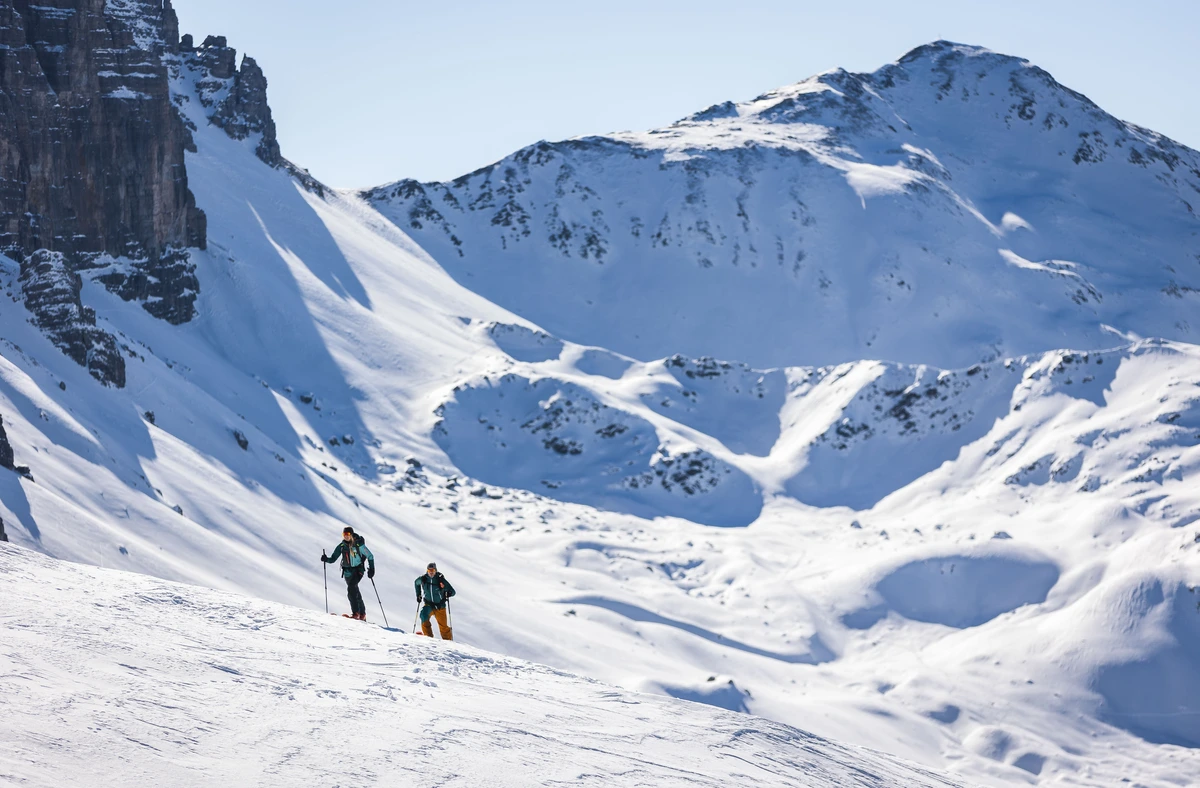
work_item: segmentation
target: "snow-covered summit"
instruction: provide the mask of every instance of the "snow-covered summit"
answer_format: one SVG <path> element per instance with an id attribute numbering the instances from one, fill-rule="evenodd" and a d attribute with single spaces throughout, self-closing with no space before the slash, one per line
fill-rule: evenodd
<path id="1" fill-rule="evenodd" d="M 1016 134 L 991 136 L 990 141 L 1004 147 L 1025 142 L 1018 120 L 1047 132 L 1072 128 L 1071 119 L 1085 119 L 1102 128 L 1100 139 L 1108 138 L 1118 147 L 1128 146 L 1129 161 L 1162 160 L 1172 173 L 1177 165 L 1195 168 L 1195 153 L 1162 135 L 1116 119 L 1081 94 L 1059 83 L 1051 74 L 1028 61 L 979 47 L 939 40 L 914 49 L 896 61 L 870 73 L 852 73 L 838 67 L 795 84 L 767 92 L 747 102 L 719 104 L 650 135 L 671 137 L 670 130 L 678 131 L 720 128 L 724 139 L 751 124 L 762 137 L 741 136 L 746 143 L 788 144 L 783 131 L 773 138 L 770 126 L 817 126 L 830 142 L 894 141 L 900 131 L 909 132 L 910 140 L 933 139 L 941 146 L 955 147 L 1001 121 L 1006 131 L 1019 130 Z M 1103 159 L 1107 143 L 1096 143 L 1096 130 L 1081 135 L 1076 131 L 1059 135 L 1068 143 L 1059 153 L 1070 153 L 1074 163 Z M 712 147 L 712 139 L 696 138 L 697 147 Z M 952 107 L 953 122 L 948 124 L 947 106 Z"/>
<path id="2" fill-rule="evenodd" d="M 939 41 L 866 75 L 834 70 L 742 103 L 717 105 L 662 129 L 539 143 L 447 184 L 404 181 L 364 193 L 376 207 L 425 248 L 459 281 L 564 338 L 646 359 L 678 353 L 743 360 L 759 367 L 837 363 L 870 356 L 953 367 L 1061 346 L 1101 347 L 1109 326 L 1139 335 L 1194 340 L 1192 318 L 1200 285 L 1194 241 L 1200 231 L 1200 153 L 1115 118 L 1025 60 Z"/>

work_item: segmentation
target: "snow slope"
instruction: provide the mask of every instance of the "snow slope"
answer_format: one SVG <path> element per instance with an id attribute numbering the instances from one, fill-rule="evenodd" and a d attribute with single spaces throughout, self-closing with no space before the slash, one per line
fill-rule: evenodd
<path id="1" fill-rule="evenodd" d="M 888 249 L 933 226 L 937 250 L 987 239 L 986 253 L 917 280 L 902 276 L 916 299 L 943 299 L 959 322 L 940 330 L 914 304 L 886 312 L 900 285 L 839 290 L 843 305 L 772 313 L 780 270 L 748 291 L 683 257 L 681 278 L 660 278 L 650 260 L 620 290 L 616 252 L 598 269 L 543 253 L 474 257 L 484 235 L 463 236 L 463 255 L 404 222 L 393 201 L 311 189 L 255 157 L 256 138 L 234 141 L 208 121 L 193 72 L 179 64 L 173 90 L 196 135 L 187 176 L 209 223 L 209 250 L 192 254 L 200 287 L 195 321 L 171 327 L 85 278 L 84 301 L 124 347 L 128 386 L 102 387 L 32 326 L 18 300 L 0 315 L 0 412 L 19 464 L 31 466 L 32 480 L 0 470 L 0 514 L 10 540 L 37 553 L 322 610 L 320 554 L 352 523 L 379 557 L 378 589 L 395 625 L 412 617 L 412 578 L 434 559 L 459 589 L 455 629 L 466 644 L 633 688 L 750 713 L 906 758 L 977 784 L 1182 786 L 1200 770 L 1200 618 L 1190 589 L 1200 585 L 1200 500 L 1193 481 L 1200 454 L 1200 346 L 1134 335 L 1167 334 L 1188 315 L 1190 219 L 1175 204 L 1193 177 L 1179 164 L 1196 156 L 1142 130 L 1104 126 L 1111 156 L 1069 165 L 1032 143 L 1042 132 L 1012 120 L 1008 183 L 1024 209 L 988 220 L 1004 237 L 1049 232 L 1056 214 L 1075 224 L 1053 236 L 1129 256 L 1087 276 L 1105 300 L 1071 301 L 1079 268 L 1036 261 L 1073 259 L 1070 253 L 1002 241 L 940 186 L 879 198 L 833 164 L 811 164 L 813 183 L 835 183 L 848 210 L 820 219 L 829 241 L 875 237 Z M 910 74 L 931 57 L 960 81 L 980 62 L 993 82 L 1021 62 L 941 44 L 895 72 L 895 96 L 923 84 Z M 928 128 L 952 145 L 974 145 L 935 93 L 904 99 L 932 113 Z M 755 210 L 755 248 L 770 248 L 789 220 Z M 605 165 L 620 199 L 666 199 Z M 1020 66 L 1044 90 L 1100 123 L 1085 103 Z M 1112 153 L 1126 132 L 1148 159 L 1144 168 Z M 791 91 L 835 101 L 824 76 Z M 0 287 L 16 294 L 16 264 L 0 258 Z M 596 320 L 574 298 L 587 292 L 609 305 Z M 1139 197 L 1120 224 L 1112 211 L 1136 183 Z M 852 301 L 849 334 L 826 319 Z M 852 116 L 838 120 L 847 140 L 867 138 Z M 707 202 L 713 221 L 737 215 L 731 203 Z M 714 297 L 751 318 L 730 324 Z M 865 345 L 877 317 L 888 345 Z M 1004 336 L 977 333 L 975 321 L 995 321 Z M 736 123 L 718 112 L 684 124 Z M 975 182 L 960 161 L 953 185 Z M 623 332 L 652 327 L 643 346 Z M 5 713 L 30 713 L 0 694 Z M 1098 204 L 1064 201 L 1072 189 Z M 347 604 L 331 577 L 334 609 Z M 845 282 L 875 281 L 853 268 Z"/>
<path id="2" fill-rule="evenodd" d="M 8 545 L 0 546 L 0 585 L 7 603 L 0 617 L 0 688 L 8 704 L 0 728 L 0 782 L 29 786 L 227 785 L 584 786 L 724 786 L 733 781 L 791 788 L 870 788 L 962 785 L 874 752 L 834 744 L 785 725 L 697 705 L 628 692 L 548 668 L 313 612 L 130 574 L 66 564 Z"/>

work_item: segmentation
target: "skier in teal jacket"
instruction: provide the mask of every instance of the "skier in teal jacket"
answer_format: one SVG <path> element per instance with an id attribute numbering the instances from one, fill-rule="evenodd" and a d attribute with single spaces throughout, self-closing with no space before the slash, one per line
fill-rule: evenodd
<path id="1" fill-rule="evenodd" d="M 435 563 L 429 563 L 426 572 L 414 581 L 418 606 L 424 601 L 420 614 L 423 635 L 432 637 L 433 633 L 430 617 L 435 617 L 438 621 L 440 637 L 445 640 L 452 640 L 452 629 L 448 623 L 447 600 L 456 594 L 455 590 L 446 578 L 438 571 Z"/>
<path id="2" fill-rule="evenodd" d="M 364 574 L 364 565 L 367 565 L 366 576 L 372 579 L 375 573 L 375 562 L 373 554 L 365 545 L 364 537 L 356 534 L 348 525 L 343 532 L 343 541 L 336 547 L 331 555 L 322 554 L 322 560 L 326 563 L 336 563 L 340 557 L 343 576 L 347 584 L 348 597 L 352 610 L 352 618 L 362 621 L 366 620 L 365 604 L 359 586 Z"/>

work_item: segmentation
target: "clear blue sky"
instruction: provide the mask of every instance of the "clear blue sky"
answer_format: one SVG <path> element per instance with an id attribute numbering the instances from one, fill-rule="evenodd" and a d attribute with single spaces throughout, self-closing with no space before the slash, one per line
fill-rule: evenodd
<path id="1" fill-rule="evenodd" d="M 852 3 L 769 0 L 608 0 L 591 4 L 576 0 L 441 1 L 375 0 L 174 0 L 183 33 L 227 35 L 232 46 L 256 58 L 264 69 L 284 155 L 333 186 L 372 186 L 400 178 L 447 179 L 469 172 L 536 140 L 660 126 L 722 100 L 742 100 L 838 65 L 854 71 L 872 71 L 921 43 L 946 38 L 1028 58 L 1116 115 L 1200 149 L 1200 0 L 1005 0 L 858 0 Z"/>

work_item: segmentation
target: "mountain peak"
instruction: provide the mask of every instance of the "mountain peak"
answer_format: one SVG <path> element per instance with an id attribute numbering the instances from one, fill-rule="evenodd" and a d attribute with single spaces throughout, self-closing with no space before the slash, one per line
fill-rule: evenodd
<path id="1" fill-rule="evenodd" d="M 1049 72 L 1026 59 L 975 45 L 939 40 L 912 49 L 898 59 L 871 72 L 854 72 L 838 67 L 766 92 L 747 101 L 718 103 L 660 130 L 612 135 L 625 142 L 650 139 L 689 149 L 723 148 L 748 143 L 791 146 L 797 133 L 805 144 L 820 138 L 839 144 L 850 138 L 881 140 L 900 133 L 897 145 L 915 142 L 907 137 L 921 129 L 994 129 L 988 134 L 1014 130 L 1019 123 L 1064 137 L 1060 143 L 1074 161 L 1079 146 L 1069 144 L 1085 126 L 1089 134 L 1098 130 L 1118 148 L 1134 143 L 1155 148 L 1150 158 L 1175 159 L 1188 149 L 1155 133 L 1113 117 L 1081 93 L 1059 83 Z M 1080 156 L 1101 155 L 1084 149 Z M 1015 140 L 1022 134 L 1000 136 Z"/>
<path id="2" fill-rule="evenodd" d="M 996 56 L 996 57 L 1014 60 L 1022 60 L 1012 56 L 999 53 L 981 46 L 961 43 L 943 39 L 939 39 L 932 42 L 918 46 L 903 55 L 897 62 L 905 64 L 921 60 L 942 58 L 949 54 L 955 54 L 967 57 Z"/>

